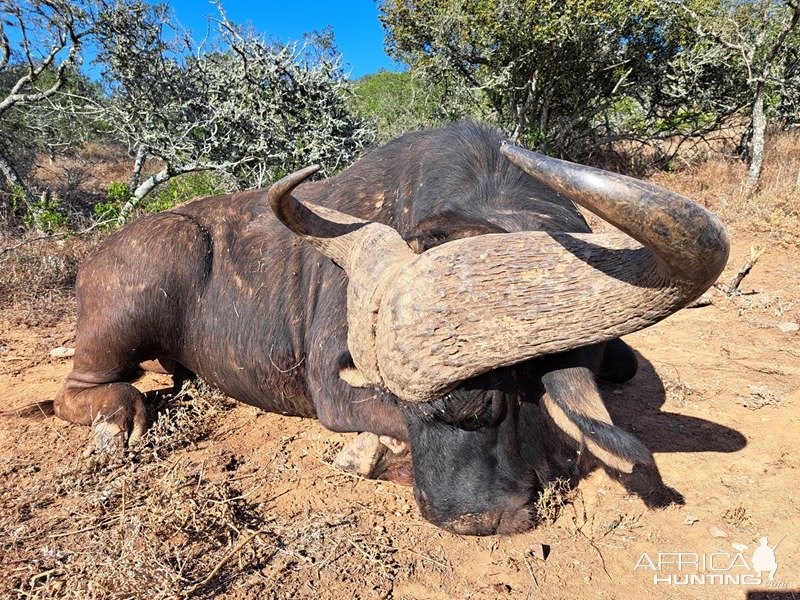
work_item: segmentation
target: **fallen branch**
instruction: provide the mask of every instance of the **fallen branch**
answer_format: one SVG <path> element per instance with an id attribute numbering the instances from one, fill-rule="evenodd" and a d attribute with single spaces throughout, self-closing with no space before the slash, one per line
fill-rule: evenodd
<path id="1" fill-rule="evenodd" d="M 751 270 L 766 249 L 766 247 L 759 249 L 751 245 L 750 253 L 750 257 L 744 265 L 731 280 L 727 286 L 715 285 L 715 287 L 727 295 L 730 296 L 738 294 L 738 289 L 742 281 Z"/>

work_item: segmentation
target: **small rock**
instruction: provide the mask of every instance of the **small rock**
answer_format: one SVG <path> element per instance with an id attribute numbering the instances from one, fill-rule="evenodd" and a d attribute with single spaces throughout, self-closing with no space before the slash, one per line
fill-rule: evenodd
<path id="1" fill-rule="evenodd" d="M 687 525 L 692 525 L 697 522 L 699 521 L 699 519 L 691 515 L 686 515 L 684 520 L 684 524 Z"/>
<path id="2" fill-rule="evenodd" d="M 713 525 L 709 530 L 712 537 L 719 538 L 728 538 L 729 536 L 727 532 L 723 528 L 718 525 Z"/>
<path id="3" fill-rule="evenodd" d="M 748 546 L 744 544 L 740 543 L 735 543 L 735 542 L 731 544 L 734 549 L 739 552 L 742 552 L 748 548 Z"/>
<path id="4" fill-rule="evenodd" d="M 485 586 L 485 587 L 481 589 L 490 592 L 494 594 L 509 594 L 512 590 L 511 586 L 507 584 L 503 583 L 496 583 Z"/>
<path id="5" fill-rule="evenodd" d="M 50 356 L 53 358 L 67 358 L 72 357 L 75 353 L 75 348 L 69 348 L 62 346 L 60 346 L 55 348 L 50 351 Z"/>
<path id="6" fill-rule="evenodd" d="M 778 325 L 778 328 L 781 332 L 786 333 L 797 332 L 800 328 L 800 324 L 794 322 L 788 321 L 790 322 L 783 322 Z"/>
<path id="7" fill-rule="evenodd" d="M 379 462 L 386 449 L 380 442 L 378 436 L 368 432 L 363 432 L 345 446 L 334 459 L 332 465 L 341 470 L 356 475 L 367 478 L 371 476 L 373 470 Z"/>
<path id="8" fill-rule="evenodd" d="M 697 308 L 711 305 L 713 304 L 713 300 L 710 294 L 706 292 L 698 298 L 687 305 L 687 308 Z"/>
<path id="9" fill-rule="evenodd" d="M 528 550 L 531 555 L 539 560 L 544 561 L 548 556 L 550 552 L 550 548 L 548 545 L 535 543 L 531 545 Z"/>

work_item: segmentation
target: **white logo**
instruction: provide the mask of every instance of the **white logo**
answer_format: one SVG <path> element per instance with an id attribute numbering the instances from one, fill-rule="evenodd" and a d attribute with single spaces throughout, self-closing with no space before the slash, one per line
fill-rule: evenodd
<path id="1" fill-rule="evenodd" d="M 783 539 L 774 547 L 769 546 L 767 537 L 760 538 L 760 546 L 755 549 L 752 558 L 752 562 L 753 570 L 759 575 L 764 571 L 769 571 L 768 580 L 773 581 L 778 567 L 775 556 L 775 549 L 779 546 Z"/>
<path id="2" fill-rule="evenodd" d="M 733 552 L 717 551 L 709 553 L 685 552 L 662 552 L 651 554 L 646 552 L 641 555 L 634 567 L 634 571 L 648 570 L 653 572 L 653 583 L 681 586 L 694 585 L 768 585 L 774 587 L 787 587 L 788 583 L 774 581 L 778 566 L 775 551 L 785 539 L 785 535 L 776 545 L 770 547 L 767 536 L 760 538 L 760 545 L 755 548 L 749 562 L 744 553 L 749 547 L 738 543 L 732 543 Z M 767 577 L 762 576 L 766 571 Z"/>

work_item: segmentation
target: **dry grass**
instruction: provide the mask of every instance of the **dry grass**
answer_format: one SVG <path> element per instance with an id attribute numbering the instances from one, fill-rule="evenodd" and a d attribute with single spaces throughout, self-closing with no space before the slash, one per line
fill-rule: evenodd
<path id="1" fill-rule="evenodd" d="M 30 326 L 47 325 L 72 316 L 74 309 L 74 284 L 79 264 L 100 241 L 104 234 L 93 232 L 89 235 L 33 241 L 33 238 L 24 239 L 5 239 L 0 250 L 0 310 L 16 324 L 22 324 Z M 4 251 L 14 246 L 18 247 Z"/>
<path id="2" fill-rule="evenodd" d="M 574 498 L 575 492 L 569 481 L 561 478 L 557 478 L 546 486 L 537 499 L 534 506 L 538 522 L 546 524 L 552 524 L 557 520 L 563 508 L 572 502 Z"/>
<path id="3" fill-rule="evenodd" d="M 160 414 L 138 448 L 123 456 L 79 458 L 79 450 L 46 470 L 17 458 L 6 457 L 0 466 L 0 588 L 12 598 L 49 599 L 151 598 L 159 599 L 263 596 L 279 598 L 316 596 L 331 597 L 325 589 L 334 580 L 368 597 L 386 596 L 401 570 L 414 569 L 414 555 L 400 557 L 401 548 L 396 547 L 386 529 L 363 522 L 357 513 L 340 514 L 323 510 L 288 516 L 271 514 L 271 474 L 235 477 L 235 461 L 217 468 L 191 458 L 191 450 L 211 432 L 215 417 L 235 404 L 204 385 L 186 388 L 174 398 L 159 397 Z"/>
<path id="4" fill-rule="evenodd" d="M 749 197 L 743 192 L 748 170 L 746 164 L 739 160 L 716 157 L 704 162 L 691 164 L 673 173 L 656 173 L 651 180 L 699 201 L 713 209 L 723 221 L 736 227 L 763 234 L 766 240 L 786 246 L 800 246 L 800 144 L 800 131 L 776 134 L 768 137 L 761 181 L 755 193 Z"/>
<path id="5" fill-rule="evenodd" d="M 722 518 L 728 523 L 739 528 L 753 525 L 753 521 L 748 511 L 742 504 L 735 507 L 727 509 Z"/>

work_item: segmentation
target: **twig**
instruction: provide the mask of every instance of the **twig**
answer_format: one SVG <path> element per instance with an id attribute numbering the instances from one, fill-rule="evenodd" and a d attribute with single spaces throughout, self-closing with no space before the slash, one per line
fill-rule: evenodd
<path id="1" fill-rule="evenodd" d="M 80 534 L 102 528 L 114 521 L 118 520 L 122 517 L 120 515 L 116 515 L 101 522 L 86 528 L 53 534 L 46 536 L 47 538 L 54 539 Z"/>
<path id="2" fill-rule="evenodd" d="M 437 565 L 446 570 L 452 571 L 452 566 L 433 558 L 433 557 L 417 552 L 409 548 L 384 545 L 382 547 L 388 550 L 398 550 L 402 551 L 407 552 L 417 557 L 431 562 Z"/>
<path id="3" fill-rule="evenodd" d="M 196 583 L 185 590 L 184 593 L 187 597 L 192 595 L 197 590 L 208 584 L 228 561 L 237 554 L 248 544 L 263 532 L 259 529 L 240 542 L 227 554 L 222 558 L 203 580 Z"/>
<path id="4" fill-rule="evenodd" d="M 750 253 L 750 257 L 744 265 L 727 286 L 715 286 L 727 295 L 730 296 L 737 294 L 739 286 L 744 278 L 750 271 L 767 248 L 765 247 L 758 249 L 754 246 L 751 246 Z"/>

